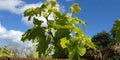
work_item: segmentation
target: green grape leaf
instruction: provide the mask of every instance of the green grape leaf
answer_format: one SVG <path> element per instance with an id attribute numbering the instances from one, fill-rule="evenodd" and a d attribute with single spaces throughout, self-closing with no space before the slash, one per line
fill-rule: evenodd
<path id="1" fill-rule="evenodd" d="M 86 46 L 90 47 L 91 48 L 96 50 L 95 46 L 91 40 L 91 39 L 87 37 L 83 37 L 87 39 L 85 39 L 86 41 Z"/>
<path id="2" fill-rule="evenodd" d="M 50 2 L 52 7 L 55 7 L 56 5 L 56 0 L 51 0 Z"/>
<path id="3" fill-rule="evenodd" d="M 7 57 L 11 57 L 9 49 L 5 46 L 5 47 L 0 48 L 0 57 L 7 56 Z"/>
<path id="4" fill-rule="evenodd" d="M 29 22 L 31 20 L 31 16 L 29 16 L 28 19 Z"/>
<path id="5" fill-rule="evenodd" d="M 72 30 L 76 33 L 80 35 L 82 35 L 83 32 L 81 28 L 76 27 L 75 26 Z"/>
<path id="6" fill-rule="evenodd" d="M 41 9 L 46 9 L 50 8 L 49 4 L 50 6 L 50 2 L 49 1 L 45 1 L 47 2 L 44 2 L 43 6 L 41 6 Z"/>
<path id="7" fill-rule="evenodd" d="M 40 26 L 42 22 L 43 24 L 43 21 L 41 20 L 39 20 L 35 18 L 34 19 L 33 21 L 34 25 Z"/>
<path id="8" fill-rule="evenodd" d="M 84 21 L 76 17 L 69 16 L 66 14 L 61 13 L 57 8 L 56 5 L 57 4 L 56 0 L 46 0 L 46 2 L 42 4 L 42 6 L 35 8 L 30 8 L 26 10 L 25 10 L 24 14 L 25 18 L 27 16 L 29 21 L 32 17 L 33 19 L 33 22 L 34 26 L 26 31 L 22 36 L 21 40 L 23 41 L 27 41 L 28 40 L 33 42 L 34 43 L 39 43 L 36 46 L 34 54 L 35 54 L 34 57 L 38 57 L 37 56 L 41 58 L 44 57 L 48 57 L 49 55 L 50 57 L 51 52 L 54 52 L 53 56 L 51 54 L 51 56 L 57 58 L 62 56 L 60 55 L 64 55 L 70 58 L 77 60 L 79 60 L 80 57 L 78 56 L 83 56 L 85 54 L 86 50 L 86 46 L 91 48 L 95 49 L 95 47 L 91 40 L 91 39 L 84 34 L 82 29 L 76 26 L 79 24 L 81 24 L 85 26 L 87 24 Z M 77 3 L 73 4 L 70 8 L 70 11 L 74 14 L 78 13 L 81 9 L 78 4 L 79 3 Z M 39 17 L 42 16 L 47 19 L 46 20 L 48 26 L 44 27 L 39 26 L 44 22 L 36 18 L 33 18 L 35 16 Z M 54 20 L 48 20 L 48 18 L 50 14 L 53 14 L 54 18 Z M 54 32 L 53 33 L 51 29 L 55 29 L 56 31 Z M 55 47 L 51 49 L 51 46 L 53 46 Z M 71 35 L 69 34 L 72 34 L 72 32 L 75 34 Z M 116 29 L 118 29 L 117 27 Z M 69 56 L 68 54 L 69 52 Z M 62 52 L 64 53 L 61 53 Z M 37 54 L 39 55 L 36 55 Z"/>
<path id="9" fill-rule="evenodd" d="M 54 7 L 50 9 L 49 8 L 49 12 L 51 12 L 56 13 L 60 11 L 55 7 Z"/>
<path id="10" fill-rule="evenodd" d="M 33 16 L 34 14 L 34 10 L 36 9 L 32 8 L 28 8 L 28 9 L 24 11 L 24 17 L 29 16 Z"/>
<path id="11" fill-rule="evenodd" d="M 33 56 L 34 58 L 38 58 L 38 52 L 35 50 L 37 50 L 37 46 L 34 47 Z"/>
<path id="12" fill-rule="evenodd" d="M 66 48 L 68 46 L 65 44 L 69 44 L 69 40 L 66 39 L 66 37 L 59 40 L 61 41 L 60 44 L 62 48 Z"/>
<path id="13" fill-rule="evenodd" d="M 37 39 L 41 36 L 39 35 L 44 35 L 45 31 L 44 32 L 45 28 L 39 26 L 35 26 L 32 28 L 27 30 L 26 33 L 23 34 L 21 39 L 22 41 L 31 40 L 34 42 L 35 40 L 39 40 Z"/>
<path id="14" fill-rule="evenodd" d="M 41 9 L 42 8 L 38 7 L 36 8 L 35 8 L 34 12 L 37 17 L 37 15 L 38 13 L 41 17 Z"/>
<path id="15" fill-rule="evenodd" d="M 75 14 L 79 12 L 81 9 L 78 4 L 79 3 L 75 3 L 70 7 L 70 11 Z"/>
<path id="16" fill-rule="evenodd" d="M 86 52 L 86 48 L 83 46 L 79 46 L 78 51 L 80 56 L 83 56 Z"/>
<path id="17" fill-rule="evenodd" d="M 55 40 L 60 40 L 62 38 L 67 37 L 65 38 L 70 38 L 70 37 L 69 33 L 70 35 L 70 30 L 66 29 L 60 29 L 56 31 L 55 34 Z"/>
<path id="18" fill-rule="evenodd" d="M 46 40 L 46 36 L 42 35 L 41 36 L 40 38 L 39 36 L 39 41 L 37 50 L 39 54 L 39 57 L 43 56 L 40 54 L 45 54 L 46 51 L 50 42 L 50 40 Z"/>

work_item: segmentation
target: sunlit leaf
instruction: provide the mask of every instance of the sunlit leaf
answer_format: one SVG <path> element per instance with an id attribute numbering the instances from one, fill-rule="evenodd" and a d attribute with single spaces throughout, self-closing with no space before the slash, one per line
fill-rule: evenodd
<path id="1" fill-rule="evenodd" d="M 29 17 L 28 20 L 31 20 L 31 17 L 37 16 L 38 17 L 44 16 L 42 17 L 46 18 L 47 24 L 49 26 L 43 27 L 39 26 L 44 22 L 36 18 L 33 19 L 33 22 L 34 26 L 29 29 L 22 35 L 22 39 L 20 40 L 25 41 L 32 41 L 34 43 L 39 43 L 35 46 L 37 46 L 36 50 L 40 58 L 45 57 L 46 57 L 50 56 L 51 53 L 52 52 L 55 54 L 51 55 L 52 56 L 56 58 L 60 57 L 64 57 L 62 56 L 63 54 L 65 58 L 68 57 L 72 60 L 73 59 L 78 60 L 81 58 L 78 56 L 83 56 L 86 52 L 86 47 L 89 47 L 95 49 L 95 47 L 90 38 L 86 36 L 83 32 L 83 30 L 79 27 L 75 26 L 81 24 L 85 26 L 87 24 L 84 21 L 76 17 L 69 16 L 66 14 L 61 13 L 56 6 L 57 3 L 56 0 L 46 0 L 46 2 L 42 4 L 42 6 L 35 8 L 31 8 L 27 9 L 24 13 L 24 16 L 28 16 Z M 70 8 L 70 11 L 74 14 L 78 13 L 81 9 L 78 4 L 79 3 L 77 3 L 73 4 Z M 48 20 L 48 16 L 51 14 L 53 14 L 54 20 Z M 52 31 L 51 29 L 55 29 L 57 31 Z M 54 46 L 54 48 L 50 48 L 52 47 Z M 36 52 L 35 53 L 36 55 Z"/>
<path id="2" fill-rule="evenodd" d="M 86 53 L 86 48 L 84 46 L 80 46 L 78 49 L 79 51 L 79 55 L 82 56 Z"/>
<path id="3" fill-rule="evenodd" d="M 81 9 L 78 4 L 79 3 L 75 3 L 70 7 L 70 11 L 75 14 L 79 12 Z"/>
<path id="4" fill-rule="evenodd" d="M 62 48 L 66 48 L 68 46 L 66 44 L 70 43 L 68 42 L 70 41 L 65 38 L 63 38 L 59 41 L 62 41 L 60 43 L 62 47 Z"/>
<path id="5" fill-rule="evenodd" d="M 28 9 L 24 11 L 24 17 L 29 16 L 33 16 L 34 14 L 34 10 L 36 9 L 32 8 L 28 8 Z"/>
<path id="6" fill-rule="evenodd" d="M 56 0 L 51 0 L 50 2 L 52 7 L 56 6 Z"/>
<path id="7" fill-rule="evenodd" d="M 36 8 L 35 8 L 34 12 L 36 15 L 37 17 L 38 13 L 41 17 L 41 9 L 42 8 L 38 7 Z"/>
<path id="8" fill-rule="evenodd" d="M 91 48 L 96 49 L 94 44 L 93 43 L 90 38 L 86 37 L 85 36 L 86 40 L 86 46 L 90 47 Z"/>

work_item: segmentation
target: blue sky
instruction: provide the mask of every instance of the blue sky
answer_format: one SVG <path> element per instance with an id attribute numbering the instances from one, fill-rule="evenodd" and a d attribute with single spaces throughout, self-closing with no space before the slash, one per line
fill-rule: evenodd
<path id="1" fill-rule="evenodd" d="M 74 3 L 79 3 L 79 4 L 82 9 L 78 14 L 76 14 L 77 17 L 87 22 L 87 26 L 86 27 L 82 27 L 86 35 L 90 36 L 91 37 L 99 32 L 103 31 L 104 30 L 108 32 L 109 32 L 112 27 L 112 24 L 113 26 L 115 20 L 119 18 L 120 18 L 120 0 L 58 0 L 59 7 L 63 12 L 68 13 L 69 11 L 69 6 L 70 6 Z M 0 40 L 9 40 L 14 41 L 14 39 L 17 39 L 19 41 L 20 38 L 23 33 L 29 28 L 30 28 L 30 26 L 28 22 L 27 23 L 26 18 L 23 17 L 23 14 L 24 10 L 30 7 L 35 7 L 39 6 L 45 1 L 43 0 L 0 0 Z M 18 38 L 12 38 L 8 36 L 12 36 L 14 37 L 18 36 Z M 4 33 L 1 32 L 5 31 L 4 32 Z M 12 34 L 13 31 L 14 34 Z M 12 32 L 11 31 L 12 29 Z"/>

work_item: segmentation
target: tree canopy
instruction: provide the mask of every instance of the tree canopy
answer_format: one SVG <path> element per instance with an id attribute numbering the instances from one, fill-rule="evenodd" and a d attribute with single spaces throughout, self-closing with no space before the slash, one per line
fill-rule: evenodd
<path id="1" fill-rule="evenodd" d="M 117 19 L 115 22 L 115 23 L 112 28 L 111 33 L 112 31 L 113 36 L 117 42 L 120 42 L 120 19 Z"/>
<path id="2" fill-rule="evenodd" d="M 107 47 L 107 45 L 111 42 L 113 42 L 113 38 L 111 37 L 110 33 L 103 31 L 99 33 L 98 32 L 96 36 L 95 34 L 92 38 L 92 40 L 97 47 L 98 49 L 102 49 L 106 47 Z"/>

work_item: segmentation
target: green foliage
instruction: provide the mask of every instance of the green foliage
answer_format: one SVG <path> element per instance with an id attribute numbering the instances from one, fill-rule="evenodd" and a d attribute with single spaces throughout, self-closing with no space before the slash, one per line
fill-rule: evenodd
<path id="1" fill-rule="evenodd" d="M 24 16 L 33 16 L 34 14 L 34 8 L 30 8 L 28 9 L 24 12 Z"/>
<path id="2" fill-rule="evenodd" d="M 108 59 L 109 60 L 120 60 L 120 56 L 113 56 Z"/>
<path id="3" fill-rule="evenodd" d="M 41 25 L 43 22 L 43 20 L 39 19 L 38 19 L 35 17 L 34 16 L 33 22 L 34 26 L 26 31 L 22 36 L 22 39 L 20 40 L 24 41 L 28 40 L 32 40 L 33 43 L 39 43 L 35 46 L 37 47 L 36 50 L 37 52 L 34 53 L 38 53 L 39 57 L 46 57 L 51 56 L 51 52 L 53 52 L 52 57 L 57 58 L 67 58 L 69 57 L 71 59 L 78 59 L 76 60 L 80 59 L 80 56 L 83 56 L 86 52 L 86 48 L 91 48 L 96 49 L 94 44 L 92 42 L 90 38 L 84 34 L 81 28 L 77 27 L 76 28 L 76 24 L 81 24 L 85 26 L 86 24 L 85 22 L 80 19 L 76 17 L 71 17 L 66 14 L 61 13 L 57 8 L 56 6 L 57 2 L 54 0 L 47 1 L 49 0 L 47 0 L 42 6 L 35 8 L 30 8 L 25 11 L 24 14 L 25 18 L 27 16 L 29 17 L 28 20 L 31 20 L 31 17 L 33 17 L 33 15 L 38 17 L 42 16 L 46 19 L 47 23 L 47 26 L 42 27 Z M 71 12 L 75 14 L 79 11 L 81 10 L 77 3 L 73 4 L 70 8 Z M 48 16 L 51 14 L 53 14 L 54 20 L 48 20 Z M 54 32 L 56 34 L 53 34 L 53 30 Z M 75 33 L 75 35 L 73 34 L 71 33 Z"/>
<path id="4" fill-rule="evenodd" d="M 5 47 L 1 47 L 0 50 L 0 57 L 5 56 L 11 57 L 10 56 L 10 52 L 6 46 Z"/>
<path id="5" fill-rule="evenodd" d="M 118 19 L 114 22 L 116 23 L 114 24 L 111 31 L 113 35 L 114 38 L 115 36 L 116 41 L 119 42 L 120 42 L 120 19 Z"/>
<path id="6" fill-rule="evenodd" d="M 28 20 L 32 19 L 31 18 L 34 14 L 34 8 L 30 8 L 28 9 L 24 12 L 24 16 L 29 16 Z"/>
<path id="7" fill-rule="evenodd" d="M 70 7 L 70 11 L 75 14 L 79 12 L 81 9 L 78 4 L 79 3 L 75 3 Z"/>
<path id="8" fill-rule="evenodd" d="M 104 31 L 103 31 L 99 33 L 98 34 L 93 36 L 92 39 L 92 40 L 97 47 L 98 49 L 102 49 L 106 47 L 110 42 L 113 42 L 113 39 L 110 34 Z"/>

